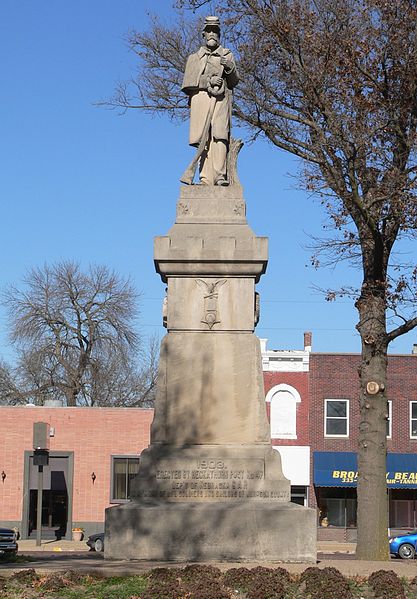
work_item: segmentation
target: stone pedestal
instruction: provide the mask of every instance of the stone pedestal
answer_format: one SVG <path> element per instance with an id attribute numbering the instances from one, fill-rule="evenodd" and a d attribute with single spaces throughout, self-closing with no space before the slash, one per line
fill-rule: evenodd
<path id="1" fill-rule="evenodd" d="M 130 504 L 106 509 L 105 558 L 157 560 L 270 560 L 315 562 L 316 558 L 316 526 L 314 510 L 290 503 L 290 482 L 283 476 L 279 454 L 271 446 L 265 406 L 260 347 L 254 331 L 259 314 L 259 303 L 254 285 L 267 268 L 267 239 L 256 237 L 247 224 L 245 204 L 240 185 L 234 185 L 226 188 L 209 186 L 183 186 L 177 206 L 176 222 L 167 235 L 155 239 L 155 266 L 167 288 L 164 316 L 168 332 L 161 345 L 158 385 L 154 419 L 151 430 L 151 445 L 141 456 L 139 472 L 132 485 Z"/>

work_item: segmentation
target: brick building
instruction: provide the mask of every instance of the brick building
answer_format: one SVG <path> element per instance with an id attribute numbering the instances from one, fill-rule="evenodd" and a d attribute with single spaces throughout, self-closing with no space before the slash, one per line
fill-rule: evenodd
<path id="1" fill-rule="evenodd" d="M 356 523 L 357 433 L 359 422 L 359 393 L 358 368 L 360 361 L 360 354 L 339 354 L 311 353 L 310 359 L 309 386 L 310 390 L 310 416 L 309 427 L 313 474 L 310 487 L 310 507 L 318 507 L 320 527 L 345 529 L 346 537 L 354 538 Z M 389 399 L 387 409 L 387 490 L 389 497 L 389 524 L 392 529 L 417 528 L 417 354 L 404 355 L 390 355 L 388 359 L 387 393 Z M 330 530 L 321 534 L 318 538 L 332 538 Z"/>
<path id="2" fill-rule="evenodd" d="M 23 406 L 19 407 L 0 407 L 0 418 L 2 425 L 2 434 L 0 440 L 0 525 L 18 527 L 24 539 L 34 534 L 36 524 L 37 468 L 33 463 L 33 422 L 47 422 L 50 426 L 50 464 L 44 468 L 44 483 L 42 519 L 44 537 L 55 536 L 71 538 L 71 530 L 75 526 L 84 528 L 86 535 L 103 531 L 105 508 L 112 504 L 127 501 L 130 481 L 137 471 L 141 451 L 148 446 L 153 410 L 132 408 L 80 408 Z"/>
<path id="3" fill-rule="evenodd" d="M 267 414 L 269 419 L 272 445 L 280 452 L 281 456 L 284 475 L 291 480 L 291 501 L 307 506 L 309 502 L 310 474 L 309 412 L 309 361 L 311 349 L 311 333 L 304 333 L 304 348 L 300 350 L 267 350 L 267 340 L 261 339 L 261 346 L 263 365 L 266 406 Z"/>
<path id="4" fill-rule="evenodd" d="M 359 424 L 359 389 L 358 368 L 360 361 L 360 354 L 313 353 L 311 333 L 304 333 L 304 350 L 267 350 L 266 340 L 261 340 L 267 412 L 270 421 L 272 445 L 281 453 L 284 474 L 292 481 L 292 500 L 317 509 L 318 539 L 355 539 L 356 529 L 357 432 Z M 387 409 L 387 490 L 389 497 L 389 524 L 392 529 L 417 528 L 417 354 L 390 355 L 388 359 L 388 376 L 387 387 L 389 398 Z"/>

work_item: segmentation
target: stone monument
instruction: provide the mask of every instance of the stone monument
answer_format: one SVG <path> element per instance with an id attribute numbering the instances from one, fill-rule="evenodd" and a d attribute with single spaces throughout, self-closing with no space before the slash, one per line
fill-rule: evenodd
<path id="1" fill-rule="evenodd" d="M 207 17 L 204 32 L 206 46 L 188 59 L 183 90 L 191 96 L 191 110 L 197 106 L 191 125 L 191 143 L 198 146 L 196 156 L 183 177 L 188 184 L 181 187 L 175 223 L 166 236 L 155 238 L 154 257 L 156 269 L 167 286 L 167 297 L 164 303 L 164 321 L 167 331 L 161 345 L 157 394 L 150 447 L 141 454 L 139 472 L 133 483 L 130 503 L 106 509 L 105 557 L 112 559 L 175 560 L 263 560 L 316 562 L 316 519 L 314 510 L 290 503 L 290 482 L 283 476 L 280 455 L 271 445 L 265 405 L 260 346 L 254 331 L 259 315 L 259 301 L 254 287 L 266 269 L 268 257 L 267 239 L 255 236 L 246 221 L 246 206 L 231 155 L 239 145 L 230 141 L 230 116 L 231 90 L 238 80 L 233 55 L 219 45 L 219 25 L 217 17 Z M 198 161 L 200 165 L 200 185 L 191 184 Z"/>

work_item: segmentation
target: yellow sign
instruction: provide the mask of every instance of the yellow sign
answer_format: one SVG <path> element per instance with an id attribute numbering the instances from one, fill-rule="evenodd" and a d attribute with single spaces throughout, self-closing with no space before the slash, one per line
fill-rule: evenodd
<path id="1" fill-rule="evenodd" d="M 335 479 L 339 479 L 343 482 L 346 483 L 352 483 L 357 481 L 358 472 L 356 471 L 355 471 L 334 470 L 332 474 L 332 478 Z"/>
<path id="2" fill-rule="evenodd" d="M 394 485 L 410 485 L 417 486 L 417 472 L 386 472 L 386 480 L 387 484 Z M 332 479 L 337 479 L 344 483 L 356 483 L 357 481 L 358 471 L 333 470 L 332 475 Z"/>

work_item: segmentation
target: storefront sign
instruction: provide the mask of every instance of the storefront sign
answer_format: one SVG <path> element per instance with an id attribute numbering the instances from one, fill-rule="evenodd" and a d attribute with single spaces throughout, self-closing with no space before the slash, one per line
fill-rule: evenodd
<path id="1" fill-rule="evenodd" d="M 331 486 L 356 487 L 358 474 L 357 469 L 357 457 L 356 453 L 350 452 L 314 452 L 314 484 L 317 486 Z M 387 454 L 387 469 L 386 478 L 387 486 L 391 488 L 417 488 L 417 454 Z"/>
<path id="2" fill-rule="evenodd" d="M 335 470 L 333 470 L 332 475 L 332 479 L 337 479 L 343 482 L 344 483 L 352 483 L 357 481 L 357 475 L 358 475 L 357 471 Z"/>
<path id="3" fill-rule="evenodd" d="M 393 472 L 389 471 L 391 472 L 387 472 L 386 479 L 387 477 L 387 485 L 391 487 L 407 486 L 410 487 L 417 488 L 417 472 Z"/>
<path id="4" fill-rule="evenodd" d="M 388 486 L 395 485 L 412 485 L 417 486 L 417 472 L 386 472 L 386 479 Z M 344 483 L 356 483 L 357 481 L 358 472 L 352 471 L 337 470 L 333 470 L 332 474 L 332 478 L 340 480 Z"/>

